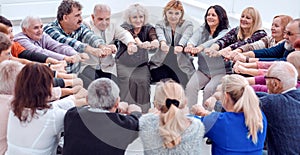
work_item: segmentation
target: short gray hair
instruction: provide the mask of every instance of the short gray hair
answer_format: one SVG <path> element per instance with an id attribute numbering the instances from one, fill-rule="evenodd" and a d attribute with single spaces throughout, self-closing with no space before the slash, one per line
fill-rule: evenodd
<path id="1" fill-rule="evenodd" d="M 104 4 L 96 4 L 94 7 L 94 14 L 98 11 L 104 11 L 111 12 L 111 9 L 108 5 Z"/>
<path id="2" fill-rule="evenodd" d="M 95 80 L 89 85 L 88 90 L 88 103 L 91 107 L 92 108 L 96 108 L 106 110 L 110 110 L 115 104 L 119 97 L 119 93 L 120 91 L 116 83 L 113 81 L 107 78 L 101 78 L 96 80 Z"/>
<path id="3" fill-rule="evenodd" d="M 291 88 L 296 86 L 297 83 L 298 73 L 296 69 L 291 63 L 282 61 L 277 61 L 279 62 L 274 62 L 270 67 L 268 71 L 268 75 L 280 79 L 281 82 L 284 90 Z"/>
<path id="4" fill-rule="evenodd" d="M 36 16 L 28 16 L 26 17 L 22 20 L 20 25 L 22 29 L 23 28 L 29 28 L 31 22 L 29 22 L 33 20 L 37 20 L 41 22 L 42 22 L 41 18 Z"/>
<path id="5" fill-rule="evenodd" d="M 144 15 L 145 20 L 144 21 L 144 25 L 148 23 L 149 14 L 147 9 L 143 6 L 139 4 L 133 4 L 129 6 L 125 11 L 123 16 L 125 21 L 129 24 L 131 24 L 131 23 L 129 19 L 131 16 L 137 13 Z"/>
<path id="6" fill-rule="evenodd" d="M 23 67 L 24 65 L 16 61 L 6 60 L 0 63 L 0 94 L 14 95 L 13 94 L 15 86 L 15 82 L 17 78 L 17 76 Z"/>

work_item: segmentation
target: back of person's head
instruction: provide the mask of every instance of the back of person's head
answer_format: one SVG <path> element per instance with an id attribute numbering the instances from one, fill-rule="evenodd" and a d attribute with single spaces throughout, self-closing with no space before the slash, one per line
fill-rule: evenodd
<path id="1" fill-rule="evenodd" d="M 32 21 L 40 21 L 42 24 L 42 21 L 40 17 L 36 16 L 26 16 L 21 22 L 20 26 L 22 27 L 20 28 L 25 28 L 26 29 L 30 27 Z"/>
<path id="2" fill-rule="evenodd" d="M 3 16 L 0 15 L 0 23 L 1 23 L 9 27 L 12 27 L 13 26 L 10 20 L 9 20 Z"/>
<path id="3" fill-rule="evenodd" d="M 116 83 L 113 81 L 107 78 L 101 78 L 94 81 L 90 84 L 88 88 L 88 92 L 87 101 L 91 108 L 96 108 L 105 110 L 109 110 L 113 108 L 114 105 L 118 102 L 119 98 L 119 93 L 120 91 Z"/>
<path id="4" fill-rule="evenodd" d="M 296 51 L 291 53 L 287 56 L 287 61 L 291 63 L 296 69 L 298 74 L 298 81 L 300 78 L 300 60 L 299 62 L 300 58 L 300 51 Z M 299 42 L 300 44 L 300 39 Z"/>
<path id="5" fill-rule="evenodd" d="M 131 24 L 130 17 L 137 15 L 143 15 L 144 17 L 144 24 L 147 24 L 148 23 L 149 15 L 148 11 L 145 7 L 140 4 L 133 4 L 129 6 L 125 11 L 123 16 L 125 21 L 130 24 Z"/>
<path id="6" fill-rule="evenodd" d="M 216 29 L 215 33 L 213 34 L 213 38 L 217 37 L 220 31 L 225 30 L 223 29 L 228 29 L 229 25 L 229 21 L 227 15 L 227 14 L 224 8 L 219 5 L 212 5 L 214 6 L 210 6 L 207 10 L 204 17 L 205 24 L 205 28 L 210 32 L 210 28 L 207 22 L 207 19 L 208 13 L 210 9 L 214 9 L 217 15 L 219 20 L 219 24 Z"/>
<path id="7" fill-rule="evenodd" d="M 249 7 L 245 8 L 242 12 L 241 16 L 242 16 L 246 14 L 249 14 L 251 17 L 253 21 L 252 25 L 251 26 L 250 31 L 249 31 L 251 35 L 255 32 L 261 29 L 262 29 L 262 22 L 260 14 L 258 10 L 253 7 Z M 238 33 L 238 37 L 239 39 L 243 39 L 245 38 L 244 33 L 245 33 L 243 29 L 241 28 L 240 28 Z"/>
<path id="8" fill-rule="evenodd" d="M 173 9 L 181 11 L 182 14 L 179 21 L 179 25 L 181 23 L 183 23 L 184 11 L 183 5 L 182 5 L 181 1 L 177 0 L 170 0 L 166 5 L 163 10 L 163 17 L 166 23 L 168 24 L 167 17 L 166 15 L 168 10 Z"/>
<path id="9" fill-rule="evenodd" d="M 63 0 L 60 4 L 58 8 L 57 15 L 57 19 L 58 21 L 62 21 L 63 20 L 63 16 L 65 15 L 69 15 L 71 12 L 72 14 L 73 8 L 78 8 L 80 10 L 82 9 L 82 5 L 77 1 L 71 0 Z"/>
<path id="10" fill-rule="evenodd" d="M 267 75 L 267 77 L 274 77 L 280 80 L 281 86 L 282 91 L 283 91 L 287 90 L 296 86 L 298 77 L 298 73 L 296 69 L 291 63 L 282 61 L 277 61 L 273 63 L 268 70 Z M 270 80 L 271 84 L 275 82 L 276 81 L 271 81 Z M 294 51 L 293 53 L 295 53 Z M 297 61 L 299 61 L 298 59 Z"/>
<path id="11" fill-rule="evenodd" d="M 0 53 L 1 55 L 2 51 L 7 50 L 11 47 L 12 44 L 10 39 L 8 38 L 7 34 L 5 34 L 1 32 L 0 33 Z"/>
<path id="12" fill-rule="evenodd" d="M 111 12 L 111 9 L 108 5 L 104 4 L 97 4 L 94 6 L 94 10 L 93 13 L 96 14 L 96 12 L 99 12 L 97 11 L 102 12 Z"/>
<path id="13" fill-rule="evenodd" d="M 0 65 L 0 94 L 3 94 L 12 95 L 15 87 L 15 83 L 17 76 L 21 70 L 23 66 L 22 64 L 16 61 L 4 60 L 6 61 L 1 62 Z"/>
<path id="14" fill-rule="evenodd" d="M 14 97 L 12 103 L 11 103 L 14 114 L 18 117 L 21 122 L 30 122 L 32 118 L 35 118 L 36 110 L 41 110 L 50 108 L 50 105 L 48 105 L 48 101 L 51 96 L 51 92 L 53 80 L 53 73 L 49 67 L 45 65 L 37 63 L 32 63 L 25 65 L 21 71 L 18 75 L 16 80 L 14 92 Z"/>
<path id="15" fill-rule="evenodd" d="M 294 46 L 294 47 L 296 51 L 300 51 L 300 39 L 299 39 L 295 41 Z"/>
<path id="16" fill-rule="evenodd" d="M 222 82 L 222 90 L 223 94 L 226 93 L 229 95 L 234 103 L 234 107 L 233 107 L 235 112 L 239 112 L 243 111 L 245 119 L 245 124 L 248 128 L 249 132 L 248 133 L 248 139 L 251 135 L 252 139 L 252 142 L 256 144 L 258 139 L 257 134 L 258 131 L 262 131 L 263 130 L 262 113 L 259 106 L 259 100 L 255 93 L 253 89 L 249 84 L 248 82 L 243 76 L 235 74 L 231 74 L 233 75 L 227 75 L 223 77 Z M 224 103 L 227 100 L 223 100 Z"/>
<path id="17" fill-rule="evenodd" d="M 180 136 L 184 129 L 186 129 L 187 125 L 187 119 L 185 116 L 184 109 L 186 106 L 186 99 L 183 87 L 179 84 L 172 80 L 169 80 L 165 82 L 161 82 L 157 83 L 155 91 L 154 100 L 154 105 L 157 109 L 161 111 L 160 118 L 159 134 L 163 137 L 164 145 L 164 146 L 168 148 L 172 148 L 179 144 L 181 140 L 181 136 Z"/>

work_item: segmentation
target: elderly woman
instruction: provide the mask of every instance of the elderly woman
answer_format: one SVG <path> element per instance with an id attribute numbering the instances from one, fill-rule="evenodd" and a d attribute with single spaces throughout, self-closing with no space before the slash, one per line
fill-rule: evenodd
<path id="1" fill-rule="evenodd" d="M 138 48 L 137 52 L 127 51 L 122 43 L 116 56 L 117 68 L 117 72 L 119 80 L 120 94 L 121 100 L 129 103 L 130 104 L 136 104 L 142 107 L 143 112 L 147 112 L 150 107 L 150 74 L 148 66 L 148 54 L 149 50 L 158 48 L 159 45 L 154 27 L 147 23 L 148 21 L 148 12 L 145 7 L 139 4 L 133 4 L 125 11 L 124 16 L 125 22 L 120 26 L 129 31 L 134 38 L 137 44 Z"/>
<path id="2" fill-rule="evenodd" d="M 11 104 L 12 109 L 9 113 L 7 129 L 7 143 L 8 145 L 6 155 L 25 154 L 33 154 L 37 155 L 52 154 L 56 153 L 56 149 L 58 143 L 57 139 L 63 129 L 63 122 L 66 109 L 74 106 L 73 100 L 65 100 L 58 102 L 48 102 L 51 95 L 53 73 L 47 66 L 40 64 L 31 64 L 33 63 L 25 65 L 17 77 L 15 85 L 14 94 Z"/>
<path id="3" fill-rule="evenodd" d="M 267 122 L 266 118 L 259 106 L 259 100 L 252 88 L 244 77 L 240 75 L 233 74 L 231 75 L 227 75 L 223 77 L 221 85 L 221 89 L 222 95 L 221 94 L 222 105 L 226 112 L 210 112 L 206 110 L 201 106 L 197 105 L 193 106 L 192 112 L 198 115 L 205 116 L 201 118 L 205 127 L 206 132 L 205 136 L 212 140 L 212 154 L 262 154 L 263 149 L 264 145 L 264 141 L 266 136 Z"/>
<path id="4" fill-rule="evenodd" d="M 226 11 L 219 5 L 215 5 L 208 8 L 204 17 L 205 22 L 193 35 L 189 40 L 187 46 L 184 50 L 185 52 L 198 55 L 198 69 L 193 75 L 187 84 L 186 89 L 186 93 L 188 100 L 188 104 L 190 108 L 193 104 L 197 104 L 198 92 L 200 89 L 204 88 L 203 97 L 203 101 L 204 101 L 215 92 L 216 88 L 220 81 L 222 77 L 226 74 L 226 70 L 231 67 L 229 61 L 224 61 L 221 56 L 217 57 L 210 57 L 203 53 L 203 49 L 208 47 L 212 45 L 216 41 L 227 33 L 229 25 L 229 23 Z M 224 66 L 228 67 L 225 70 Z"/>
<path id="5" fill-rule="evenodd" d="M 157 35 L 160 42 L 160 50 L 155 53 L 151 58 L 151 66 L 150 66 L 152 81 L 157 82 L 165 78 L 170 78 L 181 84 L 185 87 L 187 83 L 189 78 L 191 77 L 195 70 L 191 61 L 190 60 L 189 55 L 183 52 L 183 47 L 187 45 L 188 39 L 192 36 L 193 30 L 193 26 L 192 22 L 187 20 L 183 19 L 184 14 L 184 10 L 183 6 L 181 2 L 177 0 L 172 0 L 163 8 L 163 14 L 164 20 L 159 21 L 155 26 Z"/>
<path id="6" fill-rule="evenodd" d="M 205 49 L 205 52 L 211 56 L 222 55 L 227 58 L 231 51 L 237 49 L 237 48 L 246 44 L 252 43 L 259 40 L 267 35 L 267 34 L 262 28 L 262 23 L 259 11 L 252 7 L 246 7 L 242 12 L 240 19 L 240 25 L 232 29 L 223 37 L 218 40 L 209 48 Z"/>
<path id="7" fill-rule="evenodd" d="M 15 85 L 15 83 L 17 75 L 21 70 L 23 66 L 22 64 L 16 61 L 12 61 L 6 60 L 0 63 L 0 84 L 1 82 L 0 89 L 0 154 L 3 155 L 5 152 L 7 148 L 7 141 L 6 137 L 7 131 L 7 126 L 9 111 L 10 103 L 13 97 L 13 93 Z"/>
<path id="8" fill-rule="evenodd" d="M 142 141 L 144 148 L 144 155 L 161 154 L 182 154 L 197 155 L 201 154 L 202 150 L 200 149 L 202 141 L 204 130 L 203 124 L 199 120 L 192 117 L 186 117 L 186 104 L 187 104 L 185 95 L 183 87 L 177 83 L 172 80 L 169 80 L 165 82 L 161 81 L 157 85 L 154 98 L 154 105 L 155 109 L 150 110 L 153 112 L 143 115 L 140 119 L 139 122 L 139 128 L 140 130 L 139 135 Z"/>

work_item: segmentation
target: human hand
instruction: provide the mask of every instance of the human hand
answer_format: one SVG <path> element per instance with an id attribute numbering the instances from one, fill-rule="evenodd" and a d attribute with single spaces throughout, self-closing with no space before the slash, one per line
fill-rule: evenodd
<path id="1" fill-rule="evenodd" d="M 66 61 L 61 61 L 60 63 L 56 64 L 51 64 L 50 68 L 55 71 L 63 73 L 67 73 L 65 69 L 65 68 L 67 65 Z"/>
<path id="2" fill-rule="evenodd" d="M 235 55 L 234 54 L 233 61 L 235 62 L 239 61 L 242 62 L 246 62 L 247 57 L 242 54 L 243 53 L 239 53 Z"/>
<path id="3" fill-rule="evenodd" d="M 132 43 L 133 44 L 128 44 L 127 49 L 128 54 L 131 55 L 136 52 L 137 52 L 138 49 L 136 45 Z"/>
<path id="4" fill-rule="evenodd" d="M 117 52 L 117 48 L 114 44 L 110 44 L 106 46 L 111 49 L 111 51 L 113 54 Z"/>
<path id="5" fill-rule="evenodd" d="M 210 57 L 214 57 L 221 56 L 221 54 L 216 50 L 209 48 L 205 48 L 207 49 L 204 49 L 205 54 L 209 56 Z"/>
<path id="6" fill-rule="evenodd" d="M 128 108 L 128 103 L 126 102 L 119 102 L 118 107 L 118 108 L 119 113 L 125 113 L 126 115 Z"/>
<path id="7" fill-rule="evenodd" d="M 50 57 L 48 57 L 45 62 L 46 63 L 50 64 L 48 63 L 53 64 L 58 64 L 59 62 L 60 61 Z"/>
<path id="8" fill-rule="evenodd" d="M 204 50 L 204 47 L 200 45 L 201 46 L 196 47 L 192 49 L 191 53 L 193 56 L 198 53 L 199 53 Z"/>
<path id="9" fill-rule="evenodd" d="M 156 39 L 152 41 L 151 40 L 150 45 L 151 49 L 155 49 L 159 48 L 159 41 Z"/>
<path id="10" fill-rule="evenodd" d="M 127 113 L 129 113 L 129 114 L 135 111 L 138 112 L 142 112 L 142 111 L 141 107 L 138 106 L 134 104 L 131 104 L 128 106 Z"/>
<path id="11" fill-rule="evenodd" d="M 183 47 L 181 46 L 175 46 L 174 49 L 174 53 L 177 54 L 182 52 L 183 51 Z"/>
<path id="12" fill-rule="evenodd" d="M 167 53 L 168 53 L 170 47 L 164 42 L 162 42 L 161 45 L 160 49 L 164 52 Z"/>
<path id="13" fill-rule="evenodd" d="M 194 48 L 192 44 L 188 44 L 184 49 L 184 52 L 187 53 L 191 53 L 192 49 Z"/>
<path id="14" fill-rule="evenodd" d="M 208 113 L 208 111 L 204 109 L 204 107 L 203 106 L 199 104 L 196 104 L 192 106 L 191 113 L 199 116 L 206 116 Z"/>
<path id="15" fill-rule="evenodd" d="M 203 104 L 203 105 L 205 108 L 206 109 L 210 111 L 212 111 L 214 109 L 215 105 L 215 104 L 217 100 L 214 96 L 212 96 L 208 98 Z"/>
<path id="16" fill-rule="evenodd" d="M 81 61 L 84 61 L 89 59 L 89 55 L 85 53 L 79 53 L 79 55 L 81 59 Z"/>

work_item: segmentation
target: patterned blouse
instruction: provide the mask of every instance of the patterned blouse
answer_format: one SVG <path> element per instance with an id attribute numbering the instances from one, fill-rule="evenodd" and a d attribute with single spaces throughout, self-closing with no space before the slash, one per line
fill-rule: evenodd
<path id="1" fill-rule="evenodd" d="M 220 49 L 222 49 L 229 46 L 232 50 L 233 50 L 243 45 L 250 43 L 252 43 L 259 40 L 263 37 L 267 36 L 267 33 L 263 30 L 258 30 L 253 33 L 250 38 L 248 38 L 244 40 L 240 40 L 237 38 L 238 30 L 239 32 L 239 27 L 237 27 L 232 29 L 231 29 L 226 35 L 218 40 L 217 39 L 216 45 L 217 43 L 220 47 Z"/>

